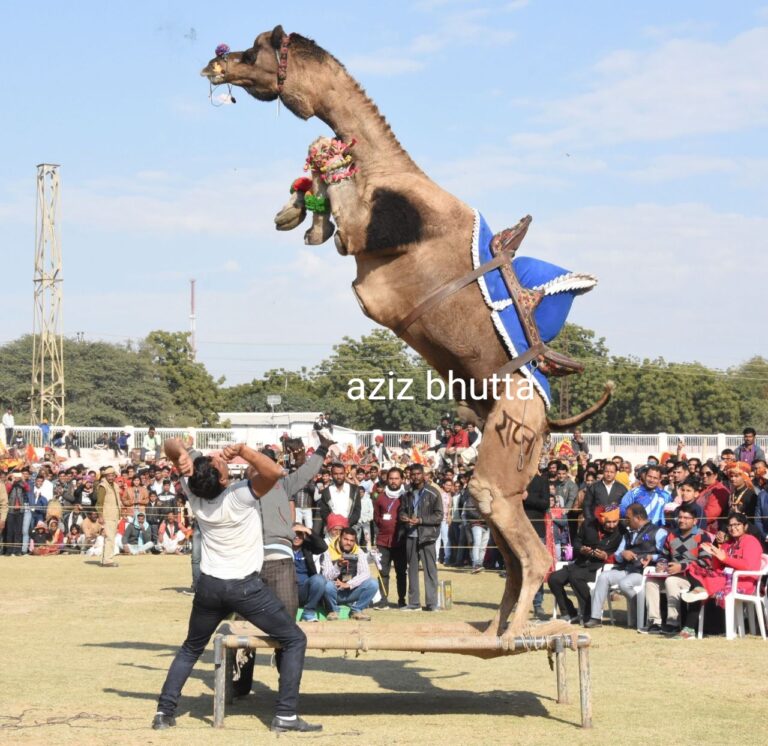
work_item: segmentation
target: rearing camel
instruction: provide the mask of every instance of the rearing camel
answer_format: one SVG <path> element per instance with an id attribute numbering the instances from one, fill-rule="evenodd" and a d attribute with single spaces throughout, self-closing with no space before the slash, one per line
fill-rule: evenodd
<path id="1" fill-rule="evenodd" d="M 339 142 L 333 147 L 330 140 L 313 143 L 326 148 L 319 162 L 330 166 L 325 186 L 317 181 L 318 170 L 313 170 L 313 182 L 319 195 L 328 194 L 337 230 L 335 243 L 340 254 L 354 256 L 358 272 L 353 288 L 365 315 L 396 332 L 445 378 L 451 370 L 455 379 L 482 381 L 507 364 L 510 357 L 493 322 L 478 282 L 470 282 L 413 318 L 404 319 L 435 292 L 474 269 L 470 249 L 477 232 L 478 216 L 471 208 L 435 184 L 409 157 L 372 101 L 335 58 L 312 41 L 297 34 L 286 35 L 281 26 L 259 35 L 251 48 L 214 58 L 201 73 L 214 84 L 239 85 L 259 101 L 277 100 L 302 120 L 316 116 L 330 126 Z M 499 609 L 487 633 L 513 636 L 523 631 L 534 595 L 552 561 L 523 511 L 523 494 L 536 469 L 544 435 L 549 430 L 544 399 L 539 394 L 526 399 L 516 398 L 514 385 L 497 400 L 472 401 L 473 408 L 485 422 L 485 434 L 470 489 L 487 519 L 507 567 L 507 580 Z M 305 215 L 301 199 L 295 196 L 277 220 L 279 229 L 294 228 Z M 331 236 L 327 221 L 315 221 L 305 240 L 316 244 Z M 529 220 L 524 218 L 508 239 L 517 246 L 524 236 Z M 607 401 L 607 395 L 586 414 L 553 424 L 567 426 L 583 420 Z M 532 377 L 530 367 L 513 373 L 516 380 Z M 350 168 L 347 151 L 355 161 Z M 507 619 L 517 605 L 509 626 Z"/>

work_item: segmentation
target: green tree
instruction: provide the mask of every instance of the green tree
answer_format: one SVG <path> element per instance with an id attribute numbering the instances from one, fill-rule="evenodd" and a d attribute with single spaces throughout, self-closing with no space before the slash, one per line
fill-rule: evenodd
<path id="1" fill-rule="evenodd" d="M 172 403 L 168 390 L 158 375 L 151 358 L 145 351 L 132 351 L 129 347 L 101 342 L 80 342 L 65 338 L 63 345 L 65 380 L 65 412 L 67 424 L 86 426 L 115 426 L 153 421 L 164 422 L 170 415 Z M 15 407 L 17 424 L 29 424 L 32 347 L 32 335 L 27 335 L 0 348 L 0 389 L 4 399 Z"/>
<path id="2" fill-rule="evenodd" d="M 203 364 L 193 360 L 188 332 L 169 332 L 158 330 L 148 334 L 141 351 L 147 351 L 157 369 L 157 373 L 169 391 L 173 404 L 168 424 L 180 426 L 200 426 L 204 423 L 214 424 L 218 421 L 219 387 L 224 380 L 215 381 Z"/>

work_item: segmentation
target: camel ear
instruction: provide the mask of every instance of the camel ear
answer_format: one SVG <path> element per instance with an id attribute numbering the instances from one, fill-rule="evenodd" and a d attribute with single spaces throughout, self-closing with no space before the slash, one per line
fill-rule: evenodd
<path id="1" fill-rule="evenodd" d="M 281 25 L 277 25 L 272 32 L 270 41 L 272 46 L 275 50 L 279 50 L 281 46 L 284 33 L 283 27 Z"/>

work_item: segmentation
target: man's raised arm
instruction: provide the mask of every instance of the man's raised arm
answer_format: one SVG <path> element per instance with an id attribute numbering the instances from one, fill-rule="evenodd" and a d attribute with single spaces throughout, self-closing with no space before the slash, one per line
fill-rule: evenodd
<path id="1" fill-rule="evenodd" d="M 181 475 L 188 477 L 193 474 L 193 462 L 181 440 L 177 438 L 172 438 L 167 440 L 162 444 L 166 455 L 172 462 Z"/>
<path id="2" fill-rule="evenodd" d="M 225 447 L 222 452 L 222 456 L 226 461 L 230 461 L 237 456 L 243 458 L 255 472 L 250 479 L 251 487 L 257 496 L 261 497 L 269 492 L 283 475 L 283 469 L 268 457 L 243 444 L 239 443 Z"/>

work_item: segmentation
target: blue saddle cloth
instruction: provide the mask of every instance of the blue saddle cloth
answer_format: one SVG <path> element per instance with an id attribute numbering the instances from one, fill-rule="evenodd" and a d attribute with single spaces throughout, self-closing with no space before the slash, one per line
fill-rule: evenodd
<path id="1" fill-rule="evenodd" d="M 544 296 L 534 312 L 535 318 L 542 341 L 548 342 L 555 338 L 564 325 L 575 297 L 593 288 L 598 281 L 592 274 L 574 273 L 550 263 L 530 257 L 515 257 L 512 262 L 513 269 L 524 287 L 541 291 Z M 523 328 L 505 283 L 500 269 L 494 269 L 477 279 L 497 330 L 512 359 L 522 354 L 530 348 Z M 476 211 L 472 250 L 473 270 L 494 258 L 489 247 L 493 233 L 480 213 Z M 520 369 L 530 380 L 549 408 L 550 402 L 550 388 L 546 376 L 529 364 Z"/>

